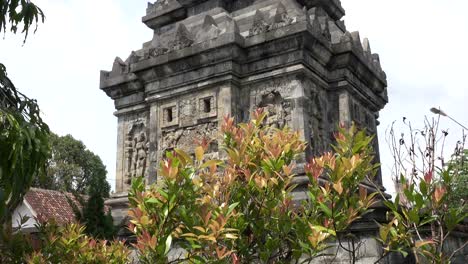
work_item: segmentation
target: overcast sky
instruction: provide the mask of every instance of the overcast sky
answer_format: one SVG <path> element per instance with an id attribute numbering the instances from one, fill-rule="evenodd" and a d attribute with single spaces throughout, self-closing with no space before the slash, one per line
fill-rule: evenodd
<path id="1" fill-rule="evenodd" d="M 22 45 L 22 36 L 7 35 L 0 42 L 0 61 L 6 65 L 9 75 L 21 92 L 38 100 L 45 119 L 53 131 L 61 135 L 70 134 L 84 142 L 87 147 L 102 158 L 109 171 L 109 182 L 115 186 L 116 119 L 113 115 L 114 108 L 112 100 L 99 90 L 99 70 L 111 70 L 115 55 L 126 59 L 131 51 L 141 48 L 142 43 L 150 40 L 153 32 L 140 22 L 147 5 L 147 0 L 35 0 L 47 15 L 45 24 L 41 24 L 36 34 L 30 34 L 26 44 Z M 369 37 L 372 51 L 379 53 L 382 65 L 388 76 L 389 103 L 381 113 L 379 133 L 385 185 L 391 193 L 393 189 L 387 168 L 392 165 L 385 141 L 385 132 L 394 120 L 400 120 L 404 116 L 417 123 L 422 121 L 432 106 L 440 107 L 464 124 L 468 124 L 467 106 L 468 100 L 468 83 L 464 78 L 468 73 L 468 15 L 468 0 L 341 0 L 346 12 L 345 21 L 349 31 L 359 30 L 361 37 Z M 461 135 L 461 129 L 448 120 L 442 120 L 442 127 L 447 128 L 452 138 L 450 148 Z"/>

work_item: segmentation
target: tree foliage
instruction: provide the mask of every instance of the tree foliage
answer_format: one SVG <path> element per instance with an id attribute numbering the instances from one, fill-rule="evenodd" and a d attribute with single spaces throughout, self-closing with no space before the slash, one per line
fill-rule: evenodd
<path id="1" fill-rule="evenodd" d="M 0 226 L 10 219 L 11 212 L 21 201 L 33 180 L 43 168 L 49 153 L 48 145 L 49 127 L 41 120 L 39 107 L 36 102 L 18 91 L 7 75 L 5 66 L 0 62 L 0 187 Z M 1 0 L 0 5 L 0 32 L 7 32 L 7 23 L 11 24 L 10 31 L 16 33 L 19 25 L 23 25 L 22 33 L 25 33 L 25 42 L 31 25 L 44 19 L 43 11 L 30 1 L 22 0 Z"/>
<path id="2" fill-rule="evenodd" d="M 104 239 L 112 239 L 115 233 L 113 220 L 110 209 L 106 211 L 104 204 L 104 198 L 102 195 L 107 188 L 108 184 L 105 177 L 96 177 L 91 180 L 89 188 L 87 200 L 83 202 L 83 207 L 82 211 L 79 215 L 78 220 L 84 224 L 86 234 L 87 234 L 95 238 Z"/>
<path id="3" fill-rule="evenodd" d="M 458 208 L 462 207 L 466 210 L 468 210 L 468 149 L 463 149 L 457 148 L 451 159 L 448 163 L 447 167 L 450 172 L 454 176 L 450 186 L 451 192 L 447 193 L 448 197 L 449 205 L 454 208 Z"/>
<path id="4" fill-rule="evenodd" d="M 14 33 L 17 33 L 18 29 L 22 26 L 22 31 L 20 32 L 25 34 L 25 42 L 30 30 L 32 25 L 35 24 L 34 32 L 36 31 L 39 22 L 44 22 L 45 16 L 43 12 L 39 7 L 29 0 L 0 0 L 0 32 L 4 31 L 4 34 L 7 30 L 7 26 L 9 23 L 9 30 Z M 0 73 L 2 72 L 0 68 Z"/>
<path id="5" fill-rule="evenodd" d="M 43 121 L 40 116 L 40 111 L 36 101 L 28 98 L 16 90 L 13 84 L 7 76 L 3 76 L 0 80 L 0 192 L 0 225 L 9 219 L 11 213 L 22 200 L 23 197 L 32 183 L 34 178 L 38 176 L 45 167 L 44 166 L 49 155 L 49 128 Z"/>
<path id="6" fill-rule="evenodd" d="M 114 232 L 113 221 L 110 211 L 105 212 L 104 199 L 109 197 L 110 186 L 106 179 L 107 173 L 105 166 L 99 156 L 88 150 L 82 141 L 77 140 L 70 135 L 60 136 L 52 134 L 50 139 L 52 156 L 47 163 L 46 173 L 41 177 L 36 178 L 34 186 L 46 189 L 51 189 L 61 191 L 70 192 L 74 194 L 81 206 L 81 210 L 73 202 L 69 201 L 70 205 L 74 207 L 77 220 L 81 222 L 86 228 L 84 232 L 97 238 L 109 239 L 113 237 Z"/>
<path id="7" fill-rule="evenodd" d="M 51 157 L 47 163 L 46 173 L 40 177 L 36 178 L 33 186 L 41 188 L 57 190 L 80 194 L 90 194 L 92 190 L 94 193 L 99 192 L 102 198 L 109 197 L 110 186 L 106 180 L 107 173 L 106 168 L 99 156 L 88 150 L 82 141 L 77 140 L 70 135 L 63 136 L 59 136 L 52 134 L 50 139 L 51 145 Z"/>

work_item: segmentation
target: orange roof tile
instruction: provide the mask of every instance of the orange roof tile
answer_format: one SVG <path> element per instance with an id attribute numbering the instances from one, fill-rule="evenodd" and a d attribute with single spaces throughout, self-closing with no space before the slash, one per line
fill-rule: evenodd
<path id="1" fill-rule="evenodd" d="M 42 221 L 46 221 L 54 219 L 59 224 L 64 224 L 74 222 L 76 222 L 75 215 L 72 207 L 69 203 L 67 197 L 69 197 L 81 210 L 81 206 L 74 196 L 70 193 L 66 193 L 58 191 L 41 189 L 35 188 L 31 188 L 25 196 L 25 199 L 37 215 L 38 219 Z"/>

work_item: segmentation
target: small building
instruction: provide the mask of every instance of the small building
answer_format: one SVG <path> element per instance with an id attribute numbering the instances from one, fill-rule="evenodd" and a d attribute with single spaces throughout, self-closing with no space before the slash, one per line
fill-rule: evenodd
<path id="1" fill-rule="evenodd" d="M 22 203 L 17 207 L 12 216 L 12 222 L 13 228 L 17 228 L 21 222 L 21 219 L 25 216 L 29 217 L 28 221 L 22 225 L 21 231 L 27 233 L 34 233 L 37 231 L 36 224 L 40 221 L 49 221 L 53 219 L 60 225 L 76 222 L 75 214 L 72 206 L 70 202 L 75 204 L 81 210 L 81 206 L 77 199 L 71 193 L 35 188 L 31 188 L 26 194 Z"/>

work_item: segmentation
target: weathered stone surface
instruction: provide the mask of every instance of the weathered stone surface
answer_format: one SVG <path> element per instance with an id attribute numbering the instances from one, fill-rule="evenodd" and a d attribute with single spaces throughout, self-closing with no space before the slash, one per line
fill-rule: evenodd
<path id="1" fill-rule="evenodd" d="M 132 114 L 131 108 L 144 107 L 147 116 L 152 118 L 146 136 L 149 146 L 146 164 L 154 166 L 164 150 L 177 146 L 178 138 L 203 124 L 219 124 L 220 116 L 215 110 L 223 107 L 223 113 L 235 115 L 238 120 L 246 120 L 255 107 L 266 107 L 269 111 L 268 122 L 278 127 L 287 125 L 302 132 L 304 139 L 310 142 L 311 148 L 306 155 L 316 155 L 326 150 L 338 121 L 348 124 L 354 121 L 374 132 L 378 123 L 376 119 L 377 113 L 387 102 L 385 73 L 381 69 L 378 55 L 372 53 L 367 39 L 362 43 L 358 32 L 346 32 L 341 18 L 343 13 L 339 1 L 302 1 L 288 0 L 240 1 L 236 4 L 228 4 L 224 1 L 164 0 L 148 6 L 145 22 L 156 20 L 178 10 L 183 10 L 184 16 L 173 16 L 164 23 L 154 24 L 154 37 L 139 50 L 133 52 L 126 61 L 116 58 L 111 72 L 101 72 L 101 88 L 114 99 L 119 118 Z M 223 106 L 219 88 L 224 85 L 237 88 L 241 95 L 230 99 L 230 106 Z M 131 172 L 118 172 L 119 192 L 125 192 L 128 187 L 128 178 L 124 174 L 142 172 L 135 169 Z M 131 136 L 123 134 L 117 145 L 123 154 Z M 202 95 L 207 91 L 211 93 L 206 99 Z M 120 162 L 131 162 L 123 157 Z M 148 172 L 156 172 L 151 167 Z M 127 167 L 118 165 L 122 170 Z"/>
<path id="2" fill-rule="evenodd" d="M 379 56 L 371 51 L 369 41 L 365 38 L 363 44 L 358 32 L 349 33 L 341 19 L 344 13 L 339 0 L 241 0 L 237 1 L 215 0 L 163 0 L 149 5 L 143 22 L 155 31 L 153 39 L 143 45 L 141 49 L 134 51 L 126 61 L 116 57 L 111 72 L 101 71 L 101 88 L 115 101 L 118 124 L 116 191 L 122 195 L 114 204 L 120 214 L 124 213 L 123 198 L 128 189 L 131 178 L 144 175 L 149 183 L 157 180 L 157 165 L 168 149 L 181 148 L 191 153 L 197 141 L 207 137 L 213 140 L 206 158 L 217 158 L 219 127 L 225 115 L 232 115 L 238 121 L 246 121 L 254 109 L 262 107 L 268 111 L 267 123 L 278 128 L 286 126 L 298 131 L 310 147 L 298 160 L 296 184 L 301 185 L 308 183 L 300 165 L 308 158 L 328 150 L 338 123 L 350 124 L 354 121 L 372 133 L 377 133 L 378 114 L 388 101 L 386 89 L 387 85 L 385 74 L 381 68 Z M 373 253 L 363 252 L 361 258 L 375 261 Z M 303 187 L 296 190 L 296 200 L 304 199 Z M 375 182 L 382 183 L 379 177 Z"/>
<path id="3" fill-rule="evenodd" d="M 344 11 L 339 0 L 161 0 L 149 4 L 142 21 L 154 31 L 153 38 L 131 54 L 125 61 L 117 57 L 110 72 L 102 71 L 100 87 L 115 103 L 118 124 L 116 182 L 117 195 L 106 203 L 112 207 L 116 222 L 125 221 L 128 204 L 126 196 L 132 177 L 144 176 L 149 183 L 157 181 L 157 165 L 169 149 L 180 148 L 192 155 L 197 142 L 206 137 L 213 140 L 205 158 L 219 158 L 219 127 L 225 115 L 231 115 L 238 121 L 246 121 L 254 109 L 261 107 L 268 111 L 267 123 L 278 128 L 287 126 L 300 132 L 303 139 L 309 143 L 307 151 L 297 159 L 295 200 L 305 199 L 304 186 L 307 182 L 301 166 L 308 158 L 328 150 L 338 123 L 350 124 L 355 122 L 373 133 L 377 132 L 378 114 L 388 101 L 386 76 L 381 67 L 378 54 L 372 53 L 368 39 L 362 42 L 358 32 L 348 33 L 342 20 Z M 355 230 L 365 245 L 359 252 L 360 263 L 375 262 L 379 249 L 369 238 L 376 230 L 372 220 L 361 225 Z M 339 259 L 346 261 L 344 252 L 338 251 Z M 375 182 L 382 183 L 380 175 Z M 375 145 L 378 151 L 377 139 Z"/>

